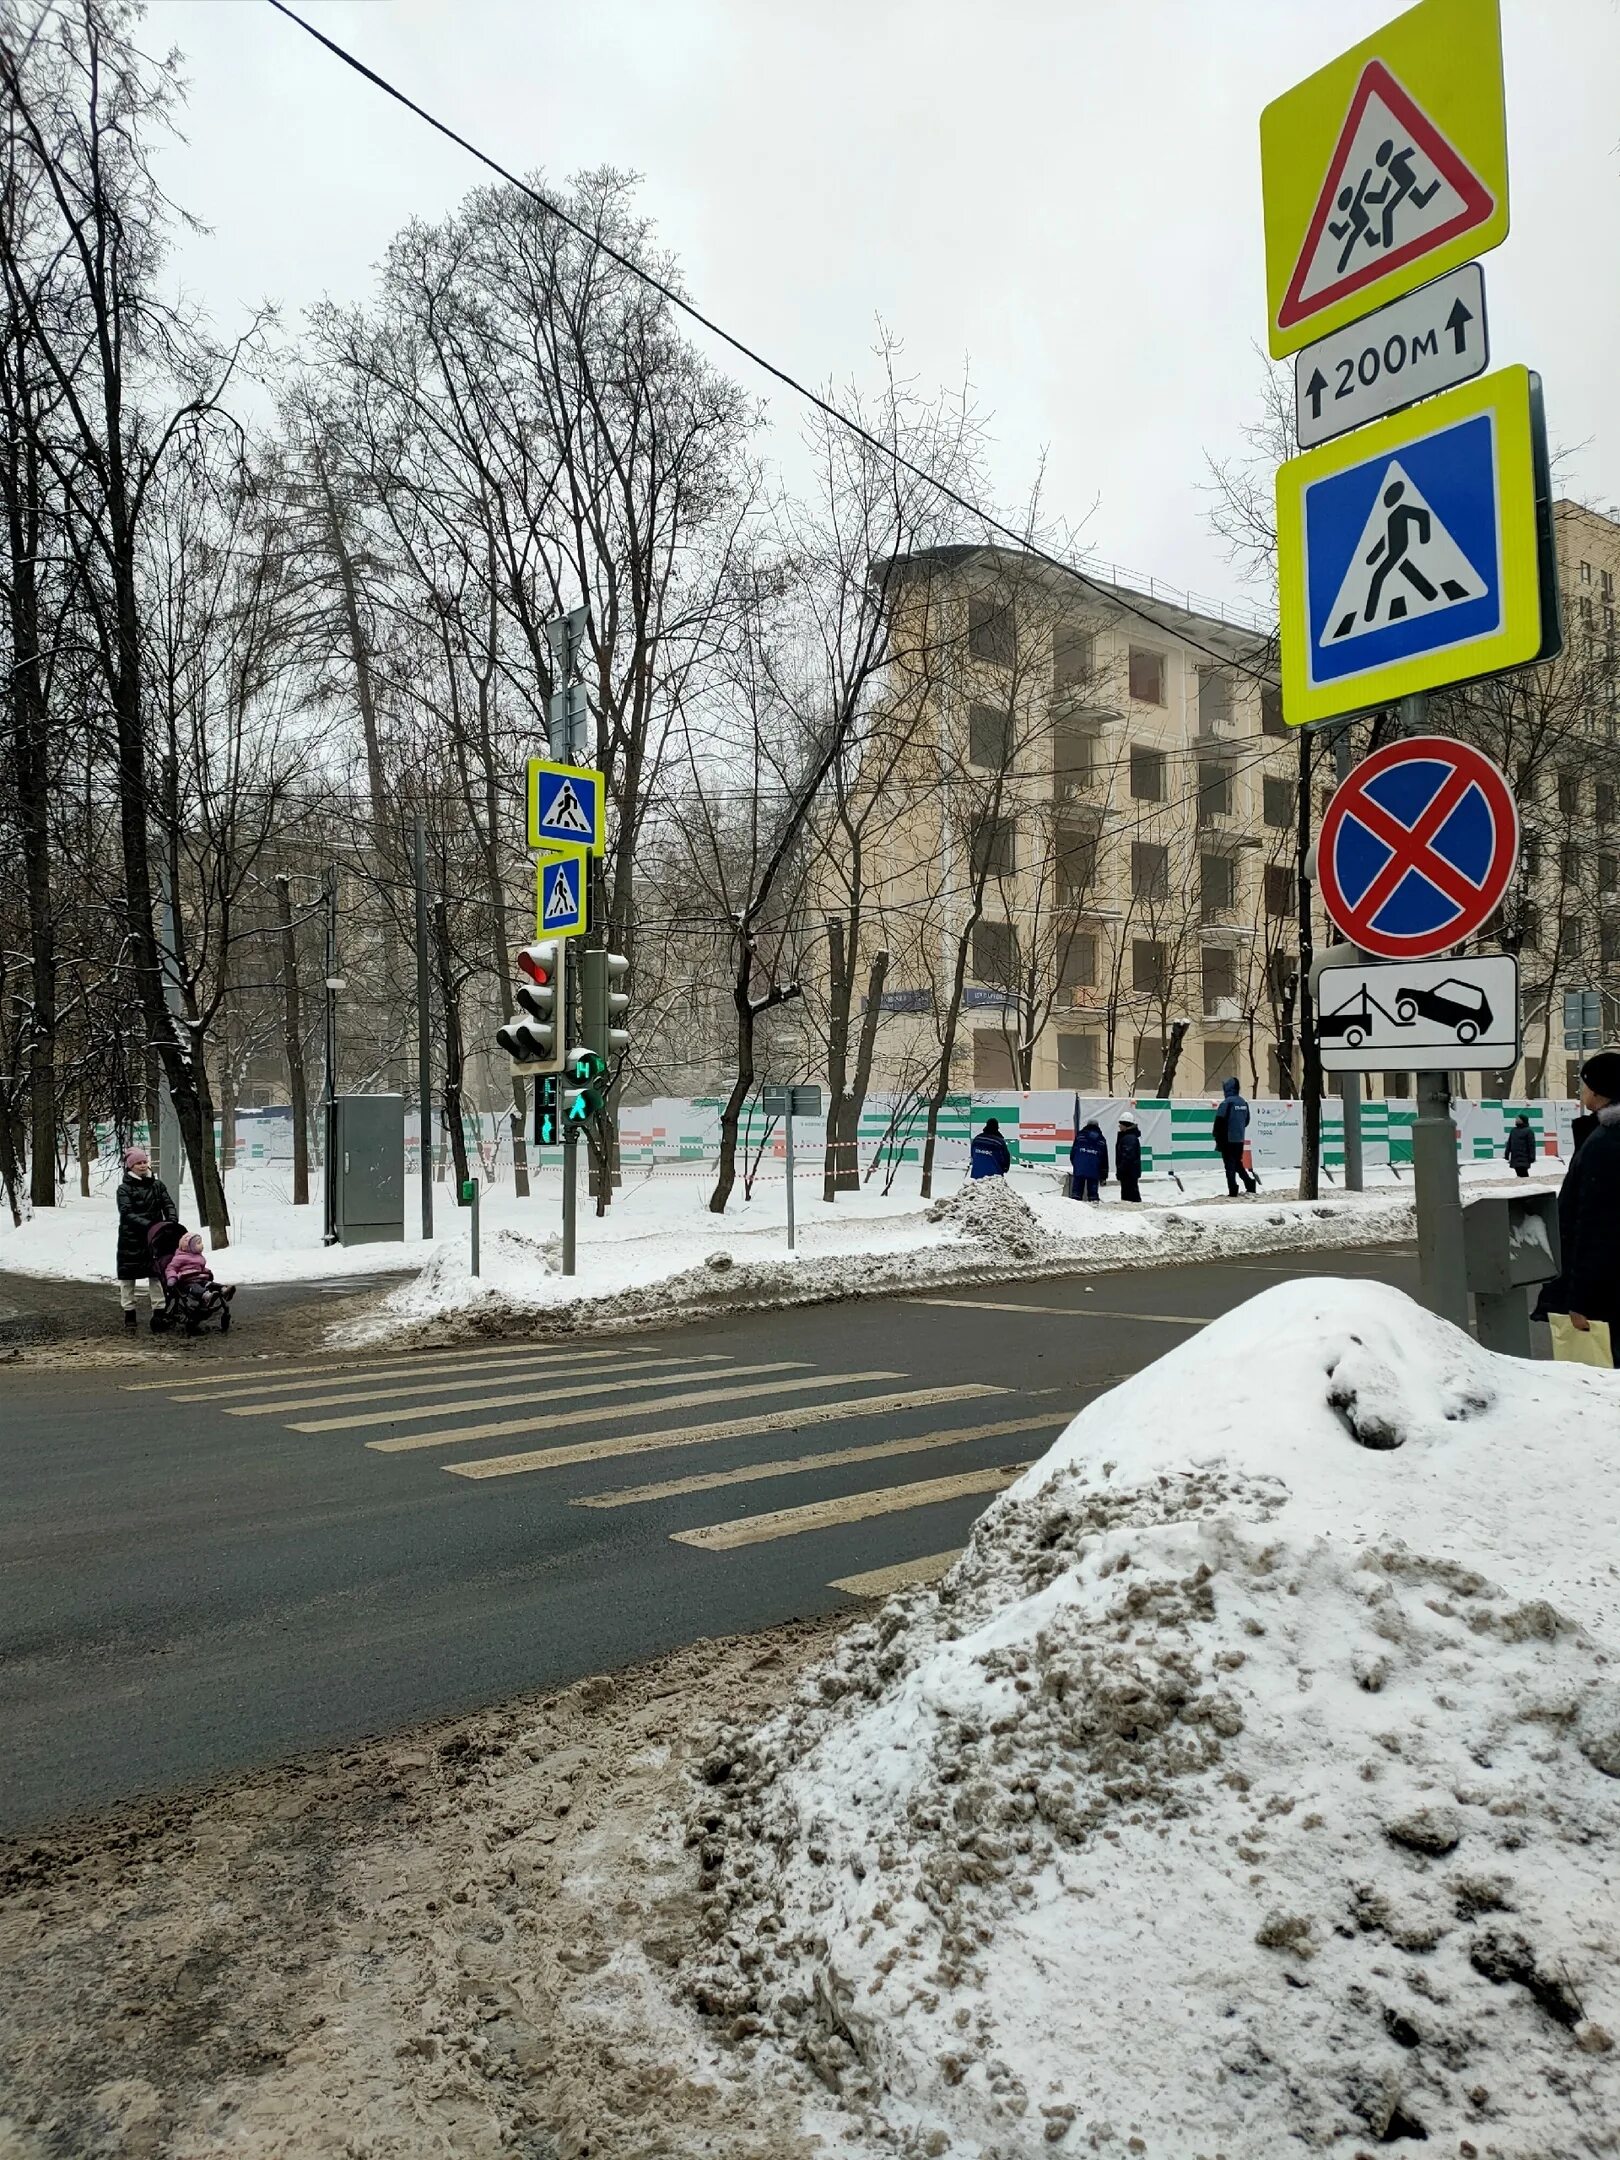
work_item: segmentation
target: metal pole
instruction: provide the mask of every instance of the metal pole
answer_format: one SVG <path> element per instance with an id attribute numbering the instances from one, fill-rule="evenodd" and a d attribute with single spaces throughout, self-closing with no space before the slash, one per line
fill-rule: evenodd
<path id="1" fill-rule="evenodd" d="M 787 1244 L 790 1251 L 795 1250 L 795 1203 L 794 1180 L 795 1163 L 794 1148 L 794 1121 L 792 1111 L 790 1107 L 785 1116 L 785 1149 L 787 1196 Z"/>
<path id="2" fill-rule="evenodd" d="M 1360 1192 L 1363 1188 L 1362 1114 L 1362 1079 L 1359 1072 L 1338 1075 L 1338 1092 L 1341 1099 L 1344 1161 L 1345 1190 Z M 1336 733 L 1334 741 L 1335 779 L 1341 783 L 1348 777 L 1351 767 L 1350 723 L 1346 722 Z"/>
<path id="3" fill-rule="evenodd" d="M 564 1145 L 562 1211 L 562 1274 L 571 1278 L 575 1272 L 577 1195 L 576 1186 L 577 1158 L 577 1128 L 571 1120 L 564 1124 Z"/>
<path id="4" fill-rule="evenodd" d="M 471 1188 L 470 1203 L 471 1273 L 476 1279 L 480 1272 L 479 1231 L 480 1180 L 474 1179 L 469 1181 Z"/>
<path id="5" fill-rule="evenodd" d="M 324 875 L 325 921 L 325 986 L 323 1106 L 324 1152 L 324 1245 L 337 1243 L 336 1095 L 336 993 L 331 986 L 337 972 L 337 883 L 335 866 L 328 865 Z"/>
<path id="6" fill-rule="evenodd" d="M 415 893 L 417 1024 L 417 1064 L 419 1111 L 419 1164 L 422 1238 L 429 1241 L 433 1234 L 433 1175 L 431 1137 L 431 1028 L 428 941 L 428 906 L 425 827 L 420 809 L 413 818 L 413 854 Z"/>

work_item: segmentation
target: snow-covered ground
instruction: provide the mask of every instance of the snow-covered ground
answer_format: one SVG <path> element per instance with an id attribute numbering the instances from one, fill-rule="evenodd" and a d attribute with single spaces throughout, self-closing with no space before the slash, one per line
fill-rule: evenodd
<path id="1" fill-rule="evenodd" d="M 1620 2151 L 1620 1376 L 1495 1358 L 1388 1286 L 1318 1278 L 1260 1295 L 1097 1401 L 983 1519 L 945 1585 L 898 1600 L 844 1643 L 765 1729 L 727 1735 L 696 1806 L 716 1949 L 693 1986 L 695 2000 L 840 2090 L 852 2111 L 851 2151 L 1010 2157 L 1047 2149 L 1258 2159 L 1428 2140 L 1435 2151 L 1543 2157 Z"/>
<path id="2" fill-rule="evenodd" d="M 230 1174 L 231 1244 L 214 1262 L 221 1278 L 248 1285 L 412 1271 L 362 1327 L 375 1335 L 446 1324 L 473 1331 L 531 1313 L 570 1327 L 640 1320 L 649 1313 L 796 1302 L 985 1276 L 1010 1280 L 1087 1266 L 1128 1267 L 1175 1259 L 1376 1243 L 1412 1235 L 1410 1174 L 1381 1173 L 1359 1197 L 1327 1184 L 1317 1203 L 1299 1203 L 1273 1175 L 1255 1199 L 1227 1200 L 1219 1167 L 1149 1180 L 1143 1206 L 1124 1206 L 1112 1188 L 1099 1208 L 1066 1201 L 1051 1170 L 1027 1170 L 973 1190 L 953 1176 L 932 1204 L 922 1202 L 913 1170 L 886 1196 L 874 1185 L 825 1204 L 817 1169 L 796 1182 L 797 1250 L 786 1251 L 786 1185 L 762 1179 L 749 1199 L 739 1189 L 723 1217 L 707 1212 L 713 1172 L 701 1164 L 631 1171 L 600 1219 L 580 1183 L 576 1275 L 560 1274 L 561 1173 L 548 1165 L 526 1201 L 497 1186 L 482 1198 L 480 1277 L 470 1275 L 470 1218 L 443 1185 L 435 1189 L 435 1238 L 374 1245 L 323 1247 L 320 1202 L 295 1209 L 285 1173 L 260 1166 Z M 0 1269 L 84 1282 L 111 1278 L 116 1225 L 111 1180 L 85 1200 L 76 1195 L 0 1234 Z M 1497 1165 L 1464 1165 L 1464 1178 L 1483 1189 L 1502 1185 Z M 407 1223 L 420 1220 L 415 1185 L 407 1192 Z M 1548 1158 L 1537 1175 L 1556 1178 L 1563 1166 Z"/>

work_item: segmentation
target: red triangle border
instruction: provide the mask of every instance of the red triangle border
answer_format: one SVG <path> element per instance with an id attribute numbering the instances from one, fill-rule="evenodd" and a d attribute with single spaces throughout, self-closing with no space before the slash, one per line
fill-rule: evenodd
<path id="1" fill-rule="evenodd" d="M 1303 244 L 1277 316 L 1278 329 L 1290 329 L 1488 220 L 1495 208 L 1495 198 L 1383 63 L 1375 58 L 1367 63 L 1355 90 Z M 1362 115 L 1375 92 L 1411 132 L 1412 140 L 1461 197 L 1464 206 L 1450 221 L 1335 283 L 1304 305 L 1298 296 L 1332 207 Z"/>

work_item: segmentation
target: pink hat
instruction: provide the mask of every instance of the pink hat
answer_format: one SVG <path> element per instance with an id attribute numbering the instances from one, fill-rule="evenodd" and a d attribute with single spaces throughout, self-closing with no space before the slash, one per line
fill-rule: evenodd
<path id="1" fill-rule="evenodd" d="M 124 1151 L 123 1162 L 126 1169 L 144 1168 L 150 1166 L 150 1155 L 147 1148 L 139 1144 L 133 1144 Z"/>

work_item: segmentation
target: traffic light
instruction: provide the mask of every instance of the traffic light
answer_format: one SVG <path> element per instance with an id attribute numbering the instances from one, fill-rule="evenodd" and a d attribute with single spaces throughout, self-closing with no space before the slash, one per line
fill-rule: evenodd
<path id="1" fill-rule="evenodd" d="M 521 1011 L 496 1031 L 496 1041 L 512 1060 L 514 1075 L 560 1072 L 564 1063 L 563 1046 L 566 1010 L 566 945 L 557 939 L 525 946 L 516 957 L 521 978 L 514 997 Z"/>
<path id="2" fill-rule="evenodd" d="M 608 1088 L 608 1064 L 606 1058 L 591 1048 L 578 1048 L 568 1053 L 564 1069 L 563 1099 L 565 1122 L 571 1125 L 582 1125 L 605 1112 Z"/>
<path id="3" fill-rule="evenodd" d="M 534 1141 L 536 1148 L 560 1145 L 563 1137 L 559 1100 L 562 1082 L 560 1075 L 550 1074 L 537 1077 L 535 1087 Z"/>
<path id="4" fill-rule="evenodd" d="M 629 996 L 622 986 L 630 964 L 624 955 L 592 948 L 581 955 L 581 992 L 583 1015 L 583 1030 L 587 1044 L 603 1057 L 627 1051 L 630 1034 L 617 1022 L 629 1007 Z"/>

